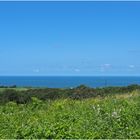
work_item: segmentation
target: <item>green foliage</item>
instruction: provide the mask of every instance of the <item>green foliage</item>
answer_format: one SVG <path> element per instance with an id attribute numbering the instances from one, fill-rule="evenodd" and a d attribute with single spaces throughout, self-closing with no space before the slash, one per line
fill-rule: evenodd
<path id="1" fill-rule="evenodd" d="M 7 96 L 12 100 L 6 104 L 0 105 L 0 139 L 81 139 L 105 139 L 103 138 L 110 139 L 140 139 L 140 93 L 137 89 L 137 91 L 127 94 L 115 94 L 115 95 L 102 98 L 99 97 L 82 100 L 63 99 L 49 100 L 42 101 L 35 97 L 32 97 L 31 102 L 27 104 L 18 104 L 12 101 L 17 101 L 15 93 L 8 91 L 6 92 L 11 94 Z M 74 89 L 77 91 L 79 89 Z M 83 94 L 82 92 L 78 94 Z"/>
<path id="2" fill-rule="evenodd" d="M 99 96 L 101 97 L 105 97 L 109 95 L 120 94 L 125 94 L 136 90 L 140 90 L 140 86 L 138 85 L 130 85 L 126 87 L 109 87 L 95 88 L 91 88 L 84 85 L 81 85 L 75 88 L 69 89 L 51 88 L 0 88 L 3 90 L 0 90 L 0 101 L 1 103 L 5 103 L 9 101 L 14 101 L 18 103 L 26 103 L 30 102 L 32 97 L 35 97 L 41 100 L 51 100 L 64 99 L 69 98 L 79 100 L 90 98 L 94 98 Z"/>
<path id="3" fill-rule="evenodd" d="M 30 101 L 31 101 L 31 97 L 27 94 L 25 94 L 21 92 L 11 89 L 7 89 L 5 90 L 1 93 L 0 94 L 0 101 L 1 103 L 5 103 L 11 101 L 13 101 L 19 104 L 21 103 L 22 104 L 26 103 Z"/>

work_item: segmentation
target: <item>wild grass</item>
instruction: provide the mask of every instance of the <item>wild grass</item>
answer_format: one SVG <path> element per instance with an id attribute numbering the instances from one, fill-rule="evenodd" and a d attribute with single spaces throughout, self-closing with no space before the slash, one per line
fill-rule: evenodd
<path id="1" fill-rule="evenodd" d="M 42 101 L 36 98 L 32 97 L 32 102 L 25 104 L 18 104 L 14 102 L 9 102 L 3 105 L 0 105 L 0 139 L 35 139 L 33 138 L 41 139 L 105 139 L 103 138 L 110 139 L 140 139 L 140 92 L 137 90 L 130 93 L 124 94 L 118 94 L 102 97 L 98 97 L 80 100 L 74 100 L 69 98 L 65 99 L 50 100 Z"/>

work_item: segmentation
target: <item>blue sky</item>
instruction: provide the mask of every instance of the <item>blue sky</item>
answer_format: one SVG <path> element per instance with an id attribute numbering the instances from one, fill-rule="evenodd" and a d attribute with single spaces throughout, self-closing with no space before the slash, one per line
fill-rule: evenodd
<path id="1" fill-rule="evenodd" d="M 0 75 L 96 75 L 94 76 L 101 75 L 140 75 L 140 2 L 0 2 Z"/>

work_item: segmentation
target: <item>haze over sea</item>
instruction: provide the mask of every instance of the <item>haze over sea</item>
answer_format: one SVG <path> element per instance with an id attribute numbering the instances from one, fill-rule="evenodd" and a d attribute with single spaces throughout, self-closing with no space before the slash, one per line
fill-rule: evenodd
<path id="1" fill-rule="evenodd" d="M 114 86 L 126 86 L 132 84 L 140 84 L 140 77 L 138 76 L 0 76 L 0 85 L 8 85 L 6 86 L 16 85 L 19 87 L 42 87 L 59 88 L 68 88 L 75 87 L 79 85 L 83 84 L 87 86 L 93 87 L 97 87 Z"/>

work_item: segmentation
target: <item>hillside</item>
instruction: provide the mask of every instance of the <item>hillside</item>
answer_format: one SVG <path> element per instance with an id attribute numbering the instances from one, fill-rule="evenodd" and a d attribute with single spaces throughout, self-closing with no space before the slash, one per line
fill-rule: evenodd
<path id="1" fill-rule="evenodd" d="M 122 138 L 129 139 L 136 139 L 140 138 L 140 90 L 135 90 L 128 93 L 108 95 L 103 97 L 99 96 L 95 97 L 77 100 L 69 98 L 52 100 L 40 100 L 35 97 L 31 97 L 31 102 L 24 104 L 18 104 L 14 102 L 9 102 L 0 105 L 0 138 L 3 139 L 31 139 L 35 138 L 42 139 L 80 139 L 78 138 L 87 139 L 101 139 L 106 138 L 108 139 L 113 138 L 124 139 Z"/>

